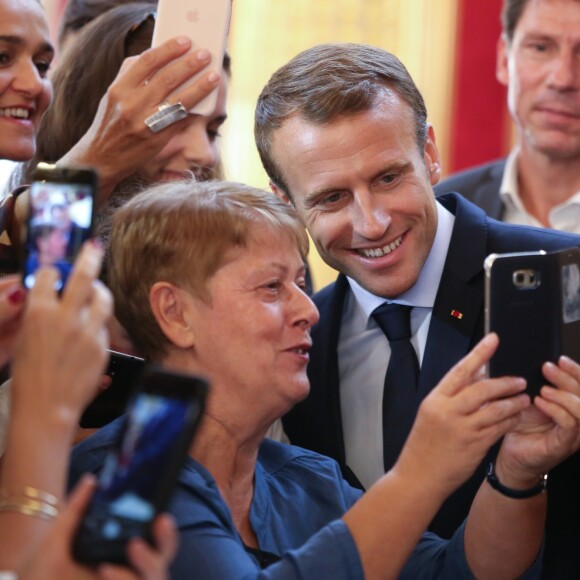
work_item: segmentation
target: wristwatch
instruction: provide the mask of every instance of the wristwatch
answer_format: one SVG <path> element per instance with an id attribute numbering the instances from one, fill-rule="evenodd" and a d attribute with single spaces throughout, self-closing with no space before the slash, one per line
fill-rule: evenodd
<path id="1" fill-rule="evenodd" d="M 493 488 L 504 496 L 514 499 L 526 499 L 540 494 L 545 492 L 547 488 L 547 484 L 548 474 L 543 474 L 540 479 L 539 483 L 530 488 L 522 490 L 510 488 L 502 484 L 499 480 L 495 472 L 495 466 L 493 462 L 490 462 L 486 475 L 486 480 L 491 486 Z"/>

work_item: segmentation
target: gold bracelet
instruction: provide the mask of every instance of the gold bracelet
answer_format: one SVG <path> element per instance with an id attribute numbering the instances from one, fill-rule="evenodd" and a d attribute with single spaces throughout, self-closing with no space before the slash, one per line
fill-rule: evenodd
<path id="1" fill-rule="evenodd" d="M 44 502 L 52 506 L 58 506 L 58 498 L 55 496 L 46 492 L 30 486 L 24 486 L 21 490 L 17 490 L 9 492 L 6 489 L 0 488 L 0 499 L 6 499 L 10 497 L 20 497 L 32 499 Z"/>
<path id="2" fill-rule="evenodd" d="M 13 497 L 0 501 L 0 512 L 5 511 L 15 512 L 30 516 L 34 516 L 49 520 L 55 518 L 58 514 L 58 510 L 55 506 L 45 502 L 32 499 Z"/>

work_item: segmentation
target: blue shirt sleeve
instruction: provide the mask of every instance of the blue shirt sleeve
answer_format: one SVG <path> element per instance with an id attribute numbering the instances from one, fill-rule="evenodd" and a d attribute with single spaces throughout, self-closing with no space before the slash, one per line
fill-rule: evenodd
<path id="1" fill-rule="evenodd" d="M 219 527 L 210 528 L 206 526 L 202 534 L 199 530 L 182 530 L 182 535 L 194 534 L 191 541 L 182 538 L 189 546 L 187 552 L 180 551 L 171 569 L 171 575 L 173 580 L 189 580 L 194 573 L 196 580 L 320 580 L 328 578 L 335 580 L 356 580 L 364 578 L 361 562 L 352 537 L 346 526 L 340 519 L 327 525 L 300 548 L 286 552 L 280 561 L 261 571 L 255 559 L 245 551 L 238 540 Z"/>
<path id="2" fill-rule="evenodd" d="M 468 565 L 465 552 L 464 539 L 465 521 L 456 531 L 450 540 L 445 540 L 430 532 L 424 533 L 401 572 L 400 580 L 433 580 L 438 579 L 471 580 L 475 578 Z M 538 580 L 541 575 L 541 568 L 542 558 L 540 553 L 530 568 L 521 576 L 521 580 Z"/>

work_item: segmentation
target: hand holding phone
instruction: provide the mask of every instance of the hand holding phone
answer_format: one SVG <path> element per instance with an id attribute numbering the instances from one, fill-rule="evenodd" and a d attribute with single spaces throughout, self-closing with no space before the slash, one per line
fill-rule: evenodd
<path id="1" fill-rule="evenodd" d="M 72 270 L 72 266 L 83 242 L 91 237 L 94 211 L 94 200 L 98 187 L 98 177 L 94 170 L 87 168 L 67 168 L 43 163 L 39 163 L 33 174 L 33 181 L 30 188 L 30 208 L 27 223 L 26 241 L 22 258 L 23 268 L 23 285 L 29 289 L 34 285 L 36 270 L 42 266 L 51 266 L 57 269 L 60 275 L 56 290 L 62 290 Z"/>
<path id="2" fill-rule="evenodd" d="M 89 502 L 96 483 L 93 478 L 84 477 L 72 492 L 50 531 L 21 570 L 21 578 L 72 578 L 95 579 L 104 577 L 96 570 L 92 571 L 72 559 L 71 548 L 74 535 Z M 145 545 L 140 546 L 139 550 L 130 551 L 129 558 L 135 574 L 127 574 L 126 570 L 109 570 L 112 575 L 106 576 L 112 579 L 136 580 L 141 577 L 150 580 L 165 580 L 169 577 L 168 570 L 177 549 L 178 538 L 173 519 L 162 513 L 153 523 L 153 532 L 156 548 Z"/>
<path id="3" fill-rule="evenodd" d="M 211 62 L 209 66 L 193 77 L 178 90 L 190 85 L 202 74 L 206 74 L 209 69 L 221 74 L 230 22 L 232 0 L 159 0 L 152 42 L 154 48 L 169 39 L 181 35 L 190 38 L 192 42 L 191 52 L 202 48 L 208 50 L 211 55 Z M 216 106 L 218 91 L 217 87 L 192 109 L 189 113 L 210 116 Z M 168 101 L 173 104 L 171 94 Z"/>
<path id="4" fill-rule="evenodd" d="M 126 544 L 131 537 L 142 537 L 152 544 L 151 524 L 156 515 L 165 509 L 201 418 L 209 385 L 200 377 L 167 371 L 159 368 L 147 368 L 142 375 L 139 388 L 129 404 L 124 425 L 117 440 L 107 455 L 98 485 L 76 536 L 73 549 L 74 557 L 80 562 L 95 564 L 104 561 L 127 565 Z"/>

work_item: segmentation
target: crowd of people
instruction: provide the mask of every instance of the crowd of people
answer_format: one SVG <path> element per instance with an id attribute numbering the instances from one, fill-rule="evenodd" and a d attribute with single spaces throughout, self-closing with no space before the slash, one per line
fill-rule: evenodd
<path id="1" fill-rule="evenodd" d="M 206 73 L 184 90 L 178 87 L 209 64 L 209 53 L 182 36 L 150 49 L 156 3 L 70 0 L 61 28 L 62 55 L 53 75 L 47 75 L 54 55 L 45 15 L 37 0 L 0 0 L 0 158 L 18 162 L 13 193 L 2 202 L 3 237 L 0 290 L 0 364 L 9 366 L 10 380 L 0 387 L 0 432 L 5 431 L 5 449 L 0 461 L 0 578 L 342 578 L 575 578 L 579 567 L 577 518 L 580 514 L 580 360 L 535 361 L 547 382 L 536 397 L 528 396 L 524 377 L 486 377 L 484 370 L 501 339 L 484 331 L 484 260 L 488 254 L 580 248 L 580 218 L 567 227 L 557 216 L 576 215 L 580 148 L 580 4 L 575 0 L 505 0 L 497 79 L 509 86 L 509 105 L 517 127 L 517 145 L 507 161 L 471 173 L 504 176 L 471 201 L 465 174 L 441 183 L 441 161 L 422 95 L 403 64 L 391 53 L 369 45 L 338 43 L 307 48 L 273 74 L 257 99 L 254 137 L 272 192 L 222 179 L 218 130 L 225 120 L 230 58 L 224 57 L 222 74 Z M 105 562 L 94 568 L 75 561 L 71 547 L 111 445 L 125 429 L 123 415 L 79 443 L 79 417 L 97 392 L 110 347 L 133 352 L 168 370 L 207 377 L 211 385 L 203 420 L 188 453 L 167 511 L 155 518 L 150 542 L 134 537 L 127 546 L 128 567 Z M 98 170 L 97 238 L 84 244 L 63 290 L 57 292 L 58 269 L 40 263 L 31 290 L 22 288 L 18 257 L 29 212 L 28 183 L 38 161 Z M 309 241 L 339 274 L 336 282 L 310 298 L 306 263 Z M 208 116 L 183 114 L 214 89 L 218 91 L 217 108 Z M 283 420 L 284 434 L 271 430 Z"/>

